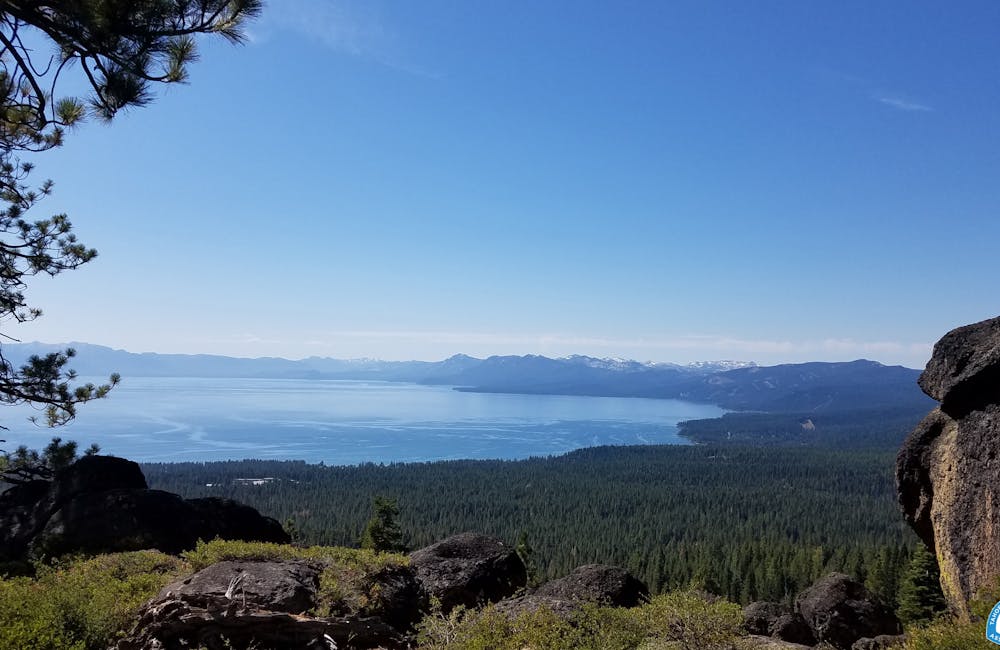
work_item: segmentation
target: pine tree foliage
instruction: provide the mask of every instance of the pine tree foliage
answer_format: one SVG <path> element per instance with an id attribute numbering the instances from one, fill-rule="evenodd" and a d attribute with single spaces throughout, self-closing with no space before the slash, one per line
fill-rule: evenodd
<path id="1" fill-rule="evenodd" d="M 21 484 L 36 480 L 47 480 L 52 478 L 56 472 L 68 466 L 78 459 L 78 444 L 74 441 L 63 442 L 60 437 L 53 437 L 51 441 L 42 451 L 32 450 L 22 445 L 12 452 L 0 451 L 0 483 Z M 87 456 L 97 454 L 100 450 L 96 444 L 92 444 L 83 454 Z M 0 439 L 0 443 L 6 442 Z"/>
<path id="2" fill-rule="evenodd" d="M 367 524 L 360 540 L 360 546 L 364 549 L 369 549 L 379 552 L 402 552 L 406 550 L 402 531 L 398 523 L 399 515 L 399 508 L 395 499 L 391 499 L 381 496 L 376 496 L 373 500 L 373 514 Z"/>
<path id="3" fill-rule="evenodd" d="M 39 275 L 54 276 L 92 261 L 97 251 L 78 242 L 66 214 L 39 219 L 29 216 L 38 202 L 53 190 L 49 179 L 34 186 L 27 181 L 34 164 L 23 157 L 62 145 L 66 129 L 91 116 L 110 121 L 120 110 L 145 105 L 152 99 L 151 84 L 185 82 L 188 64 L 196 59 L 195 34 L 217 34 L 232 42 L 242 41 L 244 22 L 261 12 L 261 0 L 60 0 L 48 2 L 1 0 L 0 5 L 0 322 L 26 323 L 42 315 L 40 309 L 29 305 L 25 292 L 30 279 Z M 19 367 L 4 357 L 0 346 L 0 403 L 33 405 L 44 413 L 44 422 L 52 427 L 75 418 L 77 404 L 104 397 L 119 379 L 113 374 L 107 383 L 74 385 L 75 375 L 67 366 L 75 353 L 72 349 L 32 358 Z M 73 70 L 87 92 L 81 96 L 59 95 L 59 86 Z M 17 340 L 7 332 L 0 332 L 0 339 Z"/>
<path id="4" fill-rule="evenodd" d="M 900 581 L 898 616 L 904 623 L 908 624 L 928 622 L 945 609 L 946 605 L 940 585 L 939 571 L 936 558 L 926 547 L 921 544 L 915 549 Z"/>

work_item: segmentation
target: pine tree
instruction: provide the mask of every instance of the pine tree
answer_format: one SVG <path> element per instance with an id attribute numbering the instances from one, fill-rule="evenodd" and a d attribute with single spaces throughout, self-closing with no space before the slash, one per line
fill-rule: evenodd
<path id="1" fill-rule="evenodd" d="M 402 531 L 398 523 L 399 509 L 396 500 L 376 495 L 373 500 L 373 514 L 366 526 L 360 541 L 361 548 L 373 550 L 379 552 L 402 552 L 406 550 Z"/>
<path id="2" fill-rule="evenodd" d="M 919 545 L 915 550 L 907 567 L 900 581 L 898 596 L 899 606 L 897 613 L 901 621 L 907 624 L 926 622 L 932 620 L 936 614 L 944 610 L 946 606 L 940 585 L 938 568 L 936 559 L 923 545 Z"/>
<path id="3" fill-rule="evenodd" d="M 22 445 L 13 452 L 0 451 L 0 483 L 22 484 L 37 480 L 50 480 L 57 471 L 67 467 L 78 459 L 78 444 L 74 441 L 63 442 L 60 437 L 53 437 L 50 443 L 40 452 L 32 450 Z M 96 444 L 92 444 L 83 454 L 87 456 L 97 454 L 100 450 Z"/>
<path id="4" fill-rule="evenodd" d="M 0 322 L 24 323 L 40 316 L 41 310 L 29 304 L 25 294 L 30 279 L 38 275 L 54 276 L 92 261 L 98 253 L 78 242 L 65 213 L 46 218 L 28 217 L 40 199 L 52 192 L 52 182 L 47 180 L 32 188 L 27 179 L 35 165 L 23 157 L 62 145 L 66 129 L 81 123 L 90 115 L 108 122 L 121 110 L 151 102 L 151 84 L 184 82 L 188 64 L 196 58 L 195 35 L 216 34 L 236 43 L 243 39 L 242 23 L 260 12 L 261 0 L 202 0 L 193 3 L 174 0 L 54 0 L 45 3 L 7 0 L 0 4 Z M 31 358 L 19 368 L 5 358 L 0 348 L 0 403 L 34 405 L 43 411 L 46 425 L 57 426 L 75 418 L 77 404 L 104 397 L 119 379 L 111 374 L 108 383 L 73 385 L 76 376 L 67 365 L 75 354 L 72 349 Z M 80 73 L 76 87 L 87 90 L 79 96 L 56 94 L 74 69 Z M 0 338 L 14 340 L 6 331 Z"/>
<path id="5" fill-rule="evenodd" d="M 519 535 L 516 543 L 515 550 L 525 567 L 527 578 L 527 586 L 533 587 L 538 585 L 540 578 L 537 564 L 534 558 L 534 550 L 529 541 L 527 532 L 522 530 Z"/>

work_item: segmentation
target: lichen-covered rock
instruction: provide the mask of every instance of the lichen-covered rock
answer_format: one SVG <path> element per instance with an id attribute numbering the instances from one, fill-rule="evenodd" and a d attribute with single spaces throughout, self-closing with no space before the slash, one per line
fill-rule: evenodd
<path id="1" fill-rule="evenodd" d="M 873 637 L 885 634 L 899 634 L 902 630 L 901 624 L 893 612 L 876 598 L 860 583 L 843 574 L 833 573 L 819 580 L 796 597 L 795 608 L 805 620 L 818 642 L 825 642 L 842 650 L 849 650 L 854 642 L 863 637 Z"/>
<path id="2" fill-rule="evenodd" d="M 411 567 L 415 570 L 418 579 L 428 593 L 439 600 L 444 611 L 449 611 L 456 606 L 477 607 L 508 597 L 525 586 L 527 577 L 525 566 L 514 550 L 499 539 L 480 534 L 467 532 L 456 535 L 414 552 L 410 556 Z"/>
<path id="3" fill-rule="evenodd" d="M 405 629 L 394 626 L 382 616 L 370 615 L 368 609 L 326 612 L 330 607 L 322 592 L 322 571 L 326 568 L 323 561 L 279 560 L 244 560 L 219 562 L 164 587 L 157 596 L 140 610 L 137 623 L 130 635 L 117 643 L 117 650 L 188 650 L 195 647 L 211 650 L 249 650 L 255 648 L 286 650 L 345 648 L 377 648 L 400 649 L 409 647 Z M 400 573 L 390 575 L 383 570 L 370 577 L 391 592 L 394 584 L 416 584 L 412 574 L 406 579 L 407 567 L 396 567 Z M 420 598 L 408 604 L 419 615 Z M 402 607 L 402 601 L 397 598 L 396 606 Z"/>
<path id="4" fill-rule="evenodd" d="M 941 402 L 940 407 L 931 412 L 908 437 L 897 458 L 896 473 L 899 501 L 906 519 L 928 547 L 934 550 L 939 564 L 942 589 L 951 609 L 964 618 L 969 615 L 967 602 L 981 589 L 990 586 L 1000 574 L 1000 432 L 1000 317 L 952 330 L 935 345 L 933 356 L 918 382 L 925 392 Z"/>
<path id="5" fill-rule="evenodd" d="M 320 572 L 318 568 L 301 561 L 221 561 L 186 577 L 168 584 L 159 594 L 159 599 L 182 598 L 189 603 L 196 603 L 203 598 L 210 600 L 230 594 L 230 599 L 237 601 L 241 607 L 253 606 L 259 609 L 292 614 L 301 614 L 316 607 Z"/>

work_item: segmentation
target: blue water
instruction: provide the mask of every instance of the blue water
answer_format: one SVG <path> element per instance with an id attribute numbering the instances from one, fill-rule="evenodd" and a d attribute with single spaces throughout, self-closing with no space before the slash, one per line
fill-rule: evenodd
<path id="1" fill-rule="evenodd" d="M 561 454 L 578 448 L 602 445 L 685 444 L 677 434 L 678 421 L 719 416 L 724 411 L 713 406 L 655 399 L 465 393 L 442 387 L 382 382 L 254 379 L 128 378 L 105 399 L 80 406 L 76 422 L 54 430 L 25 423 L 22 413 L 7 409 L 3 414 L 7 450 L 21 443 L 39 449 L 54 435 L 78 441 L 83 447 L 95 441 L 105 453 L 143 461 L 204 461 L 251 458 L 294 459 L 331 464 L 427 461 L 449 459 L 513 459 Z"/>

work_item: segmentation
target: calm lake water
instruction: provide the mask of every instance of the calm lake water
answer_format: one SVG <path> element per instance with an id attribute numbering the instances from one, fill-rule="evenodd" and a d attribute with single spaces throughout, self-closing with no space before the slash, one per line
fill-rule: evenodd
<path id="1" fill-rule="evenodd" d="M 671 400 L 466 393 L 444 387 L 382 382 L 255 379 L 126 378 L 107 399 L 80 406 L 77 421 L 53 431 L 26 423 L 9 409 L 5 417 L 7 448 L 22 444 L 39 449 L 54 435 L 78 441 L 84 447 L 95 441 L 103 452 L 140 461 L 202 461 L 253 458 L 294 459 L 331 464 L 427 461 L 449 459 L 513 459 L 561 454 L 578 448 L 601 445 L 686 444 L 677 434 L 678 421 L 719 416 L 724 412 L 717 407 Z"/>

